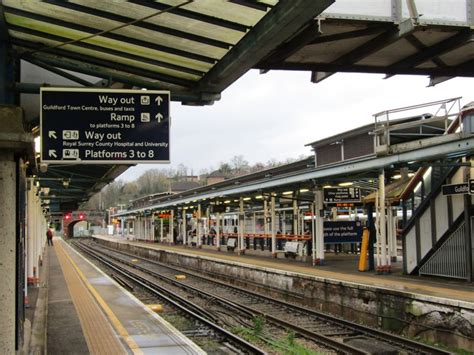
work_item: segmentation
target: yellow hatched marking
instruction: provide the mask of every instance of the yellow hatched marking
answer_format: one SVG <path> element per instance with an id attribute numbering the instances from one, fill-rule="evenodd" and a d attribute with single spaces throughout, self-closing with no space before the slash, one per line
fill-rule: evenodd
<path id="1" fill-rule="evenodd" d="M 106 314 L 115 329 L 123 338 L 133 353 L 139 355 L 143 354 L 137 343 L 132 339 L 125 328 L 107 304 L 91 284 L 70 256 L 62 246 L 56 247 L 61 243 L 55 243 L 55 248 L 70 292 L 81 322 L 87 343 L 91 352 L 97 354 L 110 354 L 127 353 L 119 341 L 110 327 L 104 327 L 108 322 L 96 303 L 93 302 L 92 295 Z M 65 262 L 69 259 L 69 263 Z"/>

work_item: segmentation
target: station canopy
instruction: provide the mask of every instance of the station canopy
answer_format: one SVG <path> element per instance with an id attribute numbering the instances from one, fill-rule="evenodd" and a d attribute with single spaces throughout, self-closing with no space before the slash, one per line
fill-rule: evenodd
<path id="1" fill-rule="evenodd" d="M 369 1 L 327 0 L 258 1 L 244 0 L 156 0 L 103 1 L 91 0 L 0 0 L 0 38 L 5 38 L 11 45 L 13 57 L 68 79 L 76 86 L 114 88 L 138 88 L 171 90 L 171 100 L 190 105 L 209 105 L 218 100 L 225 89 L 251 69 L 260 69 L 262 73 L 272 70 L 309 71 L 312 82 L 319 82 L 338 72 L 384 73 L 388 75 L 413 74 L 429 76 L 433 85 L 456 76 L 474 76 L 474 54 L 472 0 L 433 1 L 419 0 L 410 1 L 394 0 Z M 89 183 L 78 184 L 77 193 L 64 200 L 73 204 L 91 195 L 126 169 L 122 167 L 101 166 L 96 169 L 58 166 L 55 174 L 39 174 L 45 179 L 70 179 L 74 176 L 94 179 Z M 21 81 L 14 84 L 18 93 L 37 93 L 42 83 L 21 74 Z M 29 123 L 34 127 L 38 116 Z M 49 85 L 56 86 L 54 79 Z"/>

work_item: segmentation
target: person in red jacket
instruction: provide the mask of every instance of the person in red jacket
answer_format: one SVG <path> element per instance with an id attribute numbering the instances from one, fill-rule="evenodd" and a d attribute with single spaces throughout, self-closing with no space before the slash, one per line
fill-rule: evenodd
<path id="1" fill-rule="evenodd" d="M 51 229 L 49 228 L 48 228 L 46 233 L 47 237 L 48 246 L 49 245 L 53 245 L 53 233 Z"/>

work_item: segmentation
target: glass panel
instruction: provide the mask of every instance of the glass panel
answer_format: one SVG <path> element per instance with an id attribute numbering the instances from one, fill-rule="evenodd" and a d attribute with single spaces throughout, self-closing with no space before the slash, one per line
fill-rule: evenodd
<path id="1" fill-rule="evenodd" d="M 430 20 L 441 21 L 454 22 L 458 21 L 465 22 L 467 21 L 467 9 L 466 0 L 416 0 L 415 3 L 418 13 L 423 16 L 419 19 L 423 22 L 430 22 Z M 402 13 L 404 18 L 409 18 L 409 13 L 406 2 L 402 0 Z"/>
<path id="2" fill-rule="evenodd" d="M 211 24 L 169 13 L 163 13 L 148 19 L 144 22 L 146 22 L 182 31 L 233 44 L 237 43 L 245 33 Z M 114 4 L 113 12 L 122 16 L 137 18 L 144 17 L 158 11 L 157 10 L 130 3 Z M 89 7 L 103 11 L 111 12 L 111 8 L 108 2 L 101 1 L 83 0 L 79 1 L 75 0 L 70 1 L 85 4 Z"/>
<path id="3" fill-rule="evenodd" d="M 334 3 L 323 12 L 323 14 L 329 13 L 332 14 L 344 14 L 350 17 L 351 15 L 360 16 L 364 16 L 387 17 L 391 17 L 391 0 L 380 0 L 376 1 L 372 0 L 361 0 L 357 1 L 349 0 L 338 0 Z"/>
<path id="4" fill-rule="evenodd" d="M 193 81 L 197 81 L 201 78 L 200 76 L 160 67 L 159 66 L 143 63 L 138 63 L 137 61 L 117 56 L 83 48 L 72 45 L 65 45 L 64 49 L 77 53 L 82 54 L 86 57 L 93 57 L 111 62 L 112 63 L 121 63 L 132 67 L 144 69 L 158 73 L 169 75 L 175 77 Z M 40 41 L 47 45 L 51 46 L 56 45 L 61 42 L 55 41 L 36 36 L 28 35 L 18 32 L 10 30 L 9 34 L 13 37 L 30 41 L 38 42 Z"/>
<path id="5" fill-rule="evenodd" d="M 240 39 L 244 34 L 238 31 L 222 29 L 221 27 L 211 25 L 209 31 L 203 36 L 213 39 L 222 40 L 226 43 L 229 43 L 229 48 L 222 48 L 151 30 L 132 25 L 113 31 L 113 32 L 130 38 L 162 45 L 172 48 L 178 49 L 218 59 L 222 58 L 227 52 L 231 45 Z M 77 23 L 81 25 L 86 26 L 98 32 L 111 29 L 123 24 L 122 22 L 111 20 L 101 17 L 70 10 L 57 6 L 41 2 L 41 6 L 35 6 L 36 2 L 17 2 L 8 0 L 3 2 L 10 7 L 25 10 L 73 24 Z M 203 24 L 196 21 L 183 21 L 182 17 L 167 14 L 157 16 L 148 20 L 148 22 L 171 28 L 176 28 L 180 30 L 194 34 L 198 34 L 199 30 L 193 25 L 198 24 L 201 28 Z M 118 4 L 114 6 L 114 12 L 121 15 L 129 17 L 132 12 L 134 18 L 144 17 L 154 11 L 143 11 L 143 7 L 137 12 L 134 10 L 139 6 L 131 4 L 126 5 Z M 105 2 L 96 2 L 91 7 L 103 11 L 110 12 L 110 5 Z M 160 23 L 166 16 L 174 18 L 176 23 L 174 27 L 170 25 Z M 55 34 L 62 35 L 61 27 L 58 26 Z M 83 35 L 91 35 L 88 32 Z M 212 36 L 207 36 L 207 34 L 212 34 Z M 8 13 L 8 9 L 4 10 Z M 214 33 L 218 33 L 217 37 Z"/>
<path id="6" fill-rule="evenodd" d="M 169 53 L 159 51 L 127 43 L 98 36 L 85 40 L 84 43 L 88 43 L 102 47 L 142 56 L 146 58 L 160 60 L 165 62 L 206 72 L 212 67 L 212 64 L 203 62 Z M 78 31 L 29 19 L 6 13 L 5 17 L 8 23 L 11 23 L 21 27 L 25 27 L 48 34 L 57 35 L 71 39 L 78 39 L 86 37 L 88 33 Z"/>
<path id="7" fill-rule="evenodd" d="M 267 12 L 246 6 L 242 6 L 238 4 L 229 2 L 225 0 L 200 0 L 181 7 L 184 9 L 233 22 L 246 25 L 246 26 L 253 27 Z M 156 2 L 168 4 L 174 6 L 181 4 L 183 0 L 163 0 Z"/>

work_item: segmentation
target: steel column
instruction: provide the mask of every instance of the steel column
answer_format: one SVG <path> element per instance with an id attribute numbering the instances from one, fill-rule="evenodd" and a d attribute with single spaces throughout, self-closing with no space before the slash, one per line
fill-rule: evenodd
<path id="1" fill-rule="evenodd" d="M 221 229 L 221 218 L 220 213 L 217 213 L 216 218 L 216 246 L 218 251 L 220 251 L 220 247 L 221 245 L 220 241 Z"/>
<path id="2" fill-rule="evenodd" d="M 173 208 L 170 212 L 169 229 L 170 227 L 169 233 L 170 237 L 168 241 L 170 243 L 174 244 L 175 240 L 174 242 L 174 212 Z"/>
<path id="3" fill-rule="evenodd" d="M 271 200 L 271 248 L 272 256 L 275 257 L 277 256 L 276 249 L 276 240 L 275 221 L 275 195 L 274 197 L 272 193 Z"/>
<path id="4" fill-rule="evenodd" d="M 198 207 L 196 217 L 197 224 L 196 227 L 196 231 L 197 243 L 196 243 L 198 248 L 201 248 L 202 244 L 202 240 L 201 215 L 201 205 L 200 203 L 196 206 Z"/>
<path id="5" fill-rule="evenodd" d="M 293 233 L 294 235 L 298 235 L 299 234 L 298 225 L 298 217 L 299 213 L 298 206 L 296 199 L 294 200 L 293 201 Z"/>
<path id="6" fill-rule="evenodd" d="M 324 265 L 325 261 L 324 248 L 324 235 L 323 218 L 324 214 L 323 195 L 323 190 L 319 188 L 315 192 L 315 223 L 316 241 L 316 245 L 313 245 L 313 248 L 316 249 L 316 263 L 320 265 Z"/>
<path id="7" fill-rule="evenodd" d="M 244 208 L 243 199 L 242 195 L 239 199 L 239 203 L 238 224 L 238 254 L 241 255 L 245 253 L 245 249 L 243 236 L 244 226 Z"/>
<path id="8" fill-rule="evenodd" d="M 182 212 L 182 236 L 183 244 L 186 245 L 188 244 L 186 229 L 186 211 L 183 207 Z"/>

